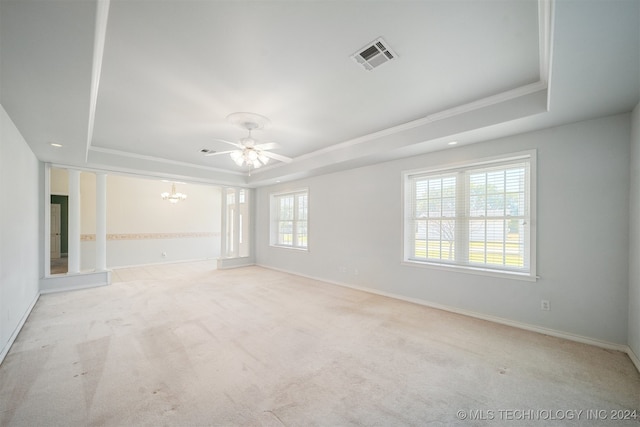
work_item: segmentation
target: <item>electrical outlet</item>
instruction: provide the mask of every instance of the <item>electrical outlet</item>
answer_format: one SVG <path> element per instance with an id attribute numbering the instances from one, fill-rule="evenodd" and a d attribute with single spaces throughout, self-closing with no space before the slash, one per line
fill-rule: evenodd
<path id="1" fill-rule="evenodd" d="M 162 252 L 161 255 L 163 258 L 166 258 L 167 254 L 166 252 Z"/>
<path id="2" fill-rule="evenodd" d="M 541 300 L 541 310 L 546 311 L 550 311 L 550 304 L 549 300 Z"/>

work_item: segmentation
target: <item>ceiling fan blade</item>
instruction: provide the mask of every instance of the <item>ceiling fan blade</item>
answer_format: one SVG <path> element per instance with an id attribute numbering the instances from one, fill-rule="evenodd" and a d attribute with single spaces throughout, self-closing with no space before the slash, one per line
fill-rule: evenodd
<path id="1" fill-rule="evenodd" d="M 267 157 L 286 163 L 289 163 L 293 161 L 291 158 L 281 155 L 266 151 L 262 151 L 261 154 L 265 155 Z"/>
<path id="2" fill-rule="evenodd" d="M 253 147 L 259 150 L 269 150 L 281 148 L 280 144 L 279 144 L 275 142 L 268 142 L 264 143 L 258 144 Z"/>
<path id="3" fill-rule="evenodd" d="M 217 152 L 219 151 L 206 153 L 203 155 L 206 157 L 219 155 L 224 154 L 228 154 L 234 151 L 238 151 L 236 150 L 227 150 L 229 151 L 225 151 Z"/>
<path id="4" fill-rule="evenodd" d="M 230 141 L 225 140 L 216 138 L 214 138 L 214 140 L 228 144 L 229 144 L 235 147 L 240 149 L 244 148 L 241 144 L 232 142 Z"/>

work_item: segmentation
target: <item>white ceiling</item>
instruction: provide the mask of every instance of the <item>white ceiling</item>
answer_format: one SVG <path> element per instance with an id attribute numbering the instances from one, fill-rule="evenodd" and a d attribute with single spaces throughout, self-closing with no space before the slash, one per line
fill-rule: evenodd
<path id="1" fill-rule="evenodd" d="M 640 91 L 640 1 L 439 0 L 419 1 L 120 1 L 0 0 L 0 101 L 40 160 L 64 165 L 143 173 L 218 183 L 255 186 L 447 148 L 452 138 L 466 144 L 574 121 L 629 111 L 638 103 Z M 199 149 L 228 150 L 217 138 L 235 141 L 247 134 L 224 120 L 228 114 L 244 110 L 270 117 L 271 128 L 253 133 L 257 141 L 276 141 L 282 146 L 273 152 L 295 158 L 291 164 L 275 163 L 250 174 L 225 155 L 204 158 Z M 377 37 L 383 37 L 399 58 L 367 72 L 349 57 Z M 62 143 L 63 148 L 52 148 L 50 142 Z"/>

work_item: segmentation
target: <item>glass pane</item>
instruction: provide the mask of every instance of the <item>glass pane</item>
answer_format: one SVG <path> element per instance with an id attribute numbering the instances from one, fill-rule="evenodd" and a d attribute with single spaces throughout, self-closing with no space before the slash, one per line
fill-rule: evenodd
<path id="1" fill-rule="evenodd" d="M 495 171 L 487 173 L 487 194 L 504 193 L 504 171 Z"/>
<path id="2" fill-rule="evenodd" d="M 508 233 L 505 244 L 505 264 L 510 267 L 523 268 L 524 266 L 524 228 L 522 224 L 523 220 L 507 220 Z"/>
<path id="3" fill-rule="evenodd" d="M 441 232 L 440 221 L 436 220 L 429 220 L 428 223 L 428 250 L 427 257 L 433 259 L 441 259 Z"/>
<path id="4" fill-rule="evenodd" d="M 293 221 L 280 221 L 278 225 L 278 243 L 284 245 L 293 245 Z"/>
<path id="5" fill-rule="evenodd" d="M 417 239 L 426 240 L 427 236 L 427 230 L 426 221 L 416 221 L 415 226 L 415 238 Z"/>
<path id="6" fill-rule="evenodd" d="M 427 228 L 426 221 L 416 221 L 414 227 L 414 252 L 413 254 L 415 258 L 426 259 L 426 248 Z"/>
<path id="7" fill-rule="evenodd" d="M 470 196 L 469 200 L 470 206 L 470 216 L 475 217 L 486 216 L 486 196 L 482 195 L 478 195 L 476 196 Z"/>
<path id="8" fill-rule="evenodd" d="M 442 199 L 442 216 L 445 217 L 454 217 L 456 214 L 456 201 L 455 197 L 447 197 Z"/>
<path id="9" fill-rule="evenodd" d="M 441 197 L 442 193 L 442 179 L 431 179 L 433 180 L 429 180 L 429 197 L 430 199 L 437 198 Z"/>
<path id="10" fill-rule="evenodd" d="M 506 193 L 506 202 L 505 211 L 506 215 L 513 216 L 518 216 L 524 214 L 524 196 L 518 193 Z"/>
<path id="11" fill-rule="evenodd" d="M 489 194 L 487 197 L 487 216 L 504 216 L 505 212 L 504 205 L 505 207 L 504 198 L 504 194 L 501 193 L 497 194 Z"/>
<path id="12" fill-rule="evenodd" d="M 524 191 L 524 168 L 520 168 L 516 169 L 506 170 L 506 179 L 505 188 L 506 192 L 520 192 Z"/>
<path id="13" fill-rule="evenodd" d="M 502 265 L 504 262 L 503 254 L 504 250 L 504 230 L 505 222 L 501 220 L 492 220 L 486 222 L 486 264 L 498 264 Z"/>
<path id="14" fill-rule="evenodd" d="M 486 174 L 482 173 L 478 174 L 471 174 L 469 177 L 469 191 L 471 195 L 484 195 L 486 192 Z"/>
<path id="15" fill-rule="evenodd" d="M 441 259 L 454 260 L 455 229 L 455 220 L 441 220 L 441 252 L 442 250 Z"/>
<path id="16" fill-rule="evenodd" d="M 298 223 L 297 221 L 296 240 L 296 245 L 297 247 L 306 248 L 307 246 L 307 222 L 305 221 L 299 221 Z"/>
<path id="17" fill-rule="evenodd" d="M 416 218 L 426 218 L 428 215 L 428 201 L 426 200 L 418 200 L 416 203 L 415 209 L 415 213 L 414 214 Z"/>
<path id="18" fill-rule="evenodd" d="M 285 197 L 281 197 L 279 201 L 280 209 L 279 220 L 293 220 L 294 210 L 294 201 L 292 196 Z"/>
<path id="19" fill-rule="evenodd" d="M 469 223 L 469 262 L 474 263 L 484 263 L 485 261 L 485 220 L 471 220 Z"/>
<path id="20" fill-rule="evenodd" d="M 301 220 L 306 220 L 307 218 L 307 195 L 305 194 L 303 195 L 299 195 L 297 196 L 298 212 L 298 219 Z"/>
<path id="21" fill-rule="evenodd" d="M 416 181 L 415 186 L 415 191 L 416 199 L 423 199 L 427 198 L 428 192 L 428 181 L 426 180 L 422 180 L 420 181 Z"/>
<path id="22" fill-rule="evenodd" d="M 441 210 L 442 200 L 439 198 L 430 198 L 429 201 L 429 217 L 440 217 L 441 215 Z"/>
<path id="23" fill-rule="evenodd" d="M 449 177 L 443 178 L 442 183 L 442 196 L 445 197 L 451 197 L 455 198 L 456 194 L 456 177 L 452 176 L 453 177 Z"/>

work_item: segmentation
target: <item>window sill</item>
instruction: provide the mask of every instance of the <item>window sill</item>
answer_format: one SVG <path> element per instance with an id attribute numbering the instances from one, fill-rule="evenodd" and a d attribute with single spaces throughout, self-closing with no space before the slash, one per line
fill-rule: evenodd
<path id="1" fill-rule="evenodd" d="M 517 280 L 533 282 L 536 282 L 539 277 L 531 273 L 524 273 L 476 267 L 444 264 L 409 260 L 405 260 L 400 263 L 406 266 L 451 271 L 469 274 L 486 276 Z"/>
<path id="2" fill-rule="evenodd" d="M 308 248 L 304 248 L 289 246 L 282 245 L 278 245 L 270 244 L 272 245 L 268 245 L 272 248 L 276 248 L 280 249 L 291 250 L 301 252 L 307 252 L 309 251 Z"/>

